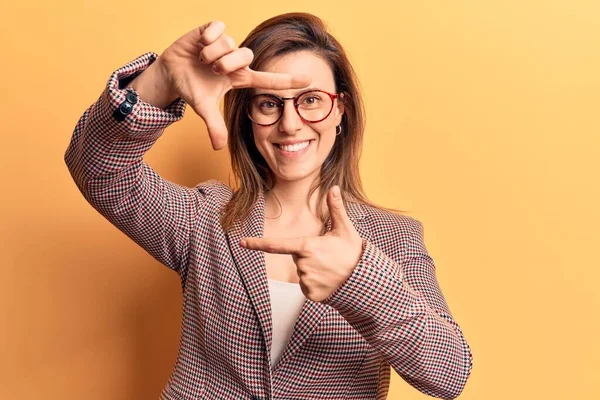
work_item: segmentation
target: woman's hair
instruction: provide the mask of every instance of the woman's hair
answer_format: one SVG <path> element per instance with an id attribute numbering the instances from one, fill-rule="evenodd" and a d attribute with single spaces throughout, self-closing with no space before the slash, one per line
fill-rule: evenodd
<path id="1" fill-rule="evenodd" d="M 364 194 L 359 174 L 359 165 L 365 122 L 365 114 L 357 77 L 340 43 L 329 33 L 323 21 L 316 16 L 306 13 L 287 13 L 268 19 L 256 27 L 239 46 L 253 50 L 254 58 L 249 67 L 260 72 L 272 58 L 300 51 L 308 51 L 322 58 L 331 68 L 335 82 L 336 93 L 343 93 L 337 100 L 343 103 L 345 111 L 342 117 L 341 134 L 337 137 L 330 153 L 322 165 L 319 179 L 311 186 L 307 201 L 315 190 L 319 190 L 317 205 L 321 205 L 332 185 L 339 185 L 345 204 L 349 201 L 367 204 L 380 209 L 385 209 L 370 202 Z M 221 222 L 225 230 L 229 229 L 237 219 L 244 220 L 261 192 L 271 190 L 275 180 L 269 166 L 256 147 L 253 138 L 252 123 L 246 113 L 246 104 L 252 93 L 252 88 L 229 91 L 224 98 L 224 114 L 228 132 L 228 143 L 235 183 L 233 196 L 222 211 Z M 318 206 L 318 215 L 324 226 L 329 216 Z"/>

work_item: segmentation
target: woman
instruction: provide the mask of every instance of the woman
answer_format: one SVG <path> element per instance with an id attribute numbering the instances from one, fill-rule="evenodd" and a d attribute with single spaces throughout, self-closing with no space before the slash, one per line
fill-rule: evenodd
<path id="1" fill-rule="evenodd" d="M 239 48 L 225 32 L 223 22 L 211 22 L 182 36 L 159 56 L 148 52 L 114 72 L 100 98 L 80 118 L 64 158 L 82 194 L 103 216 L 181 277 L 184 307 L 180 349 L 172 374 L 161 395 L 161 399 L 386 399 L 391 367 L 414 387 L 432 396 L 450 399 L 460 395 L 472 369 L 472 354 L 438 287 L 434 264 L 425 247 L 421 222 L 371 204 L 363 194 L 357 169 L 364 126 L 362 104 L 353 70 L 340 44 L 328 33 L 321 20 L 309 14 L 296 13 L 277 16 L 256 27 Z M 189 189 L 163 179 L 141 159 L 169 125 L 182 118 L 186 103 L 206 122 L 214 150 L 228 145 L 239 188 L 235 190 L 213 179 Z M 225 121 L 217 107 L 224 96 Z"/>

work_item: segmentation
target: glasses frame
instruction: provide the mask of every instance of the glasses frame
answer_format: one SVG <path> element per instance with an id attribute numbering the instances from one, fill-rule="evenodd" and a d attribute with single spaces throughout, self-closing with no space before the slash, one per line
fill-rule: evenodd
<path id="1" fill-rule="evenodd" d="M 317 123 L 322 121 L 326 119 L 332 112 L 335 101 L 335 99 L 339 98 L 339 94 L 334 94 L 323 90 L 317 89 L 313 89 L 311 90 L 307 90 L 299 94 L 295 97 L 281 97 L 274 94 L 264 93 L 259 94 L 251 96 L 248 100 L 246 106 L 246 113 L 249 119 L 255 124 L 261 126 L 271 126 L 275 124 L 280 120 L 283 115 L 283 109 L 286 100 L 294 100 L 294 107 L 298 115 L 304 123 Z M 329 111 L 325 117 L 319 120 L 313 121 L 307 120 L 300 115 L 298 107 L 297 99 L 305 94 L 312 92 L 320 92 L 326 94 L 330 97 L 331 101 L 331 107 Z M 279 116 L 277 120 L 272 123 L 268 124 L 262 124 L 257 122 L 252 119 L 250 111 L 250 107 L 252 103 L 252 99 L 259 96 L 270 96 L 279 101 L 279 104 L 282 109 Z"/>

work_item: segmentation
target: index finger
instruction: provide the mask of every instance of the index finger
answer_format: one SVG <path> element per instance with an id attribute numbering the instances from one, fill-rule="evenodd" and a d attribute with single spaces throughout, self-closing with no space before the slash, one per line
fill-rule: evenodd
<path id="1" fill-rule="evenodd" d="M 285 89 L 300 89 L 311 85 L 312 79 L 309 75 L 303 74 L 294 75 L 285 73 L 279 73 L 259 71 L 250 70 L 250 87 L 265 89 L 276 89 L 280 90 Z"/>
<path id="2" fill-rule="evenodd" d="M 259 250 L 270 253 L 277 254 L 291 254 L 300 255 L 304 242 L 304 238 L 265 238 L 249 237 L 242 240 L 240 244 L 244 247 L 251 250 Z"/>

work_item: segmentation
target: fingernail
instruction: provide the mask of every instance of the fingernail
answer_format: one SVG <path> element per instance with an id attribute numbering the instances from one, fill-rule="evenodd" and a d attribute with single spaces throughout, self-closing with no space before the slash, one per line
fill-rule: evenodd
<path id="1" fill-rule="evenodd" d="M 217 68 L 217 65 L 213 65 L 212 68 L 213 72 L 217 74 L 220 74 Z"/>
<path id="2" fill-rule="evenodd" d="M 240 246 L 245 248 L 247 243 L 246 242 L 245 240 L 241 240 L 240 245 Z"/>
<path id="3" fill-rule="evenodd" d="M 338 187 L 337 185 L 333 187 L 333 193 L 336 198 L 339 198 L 340 196 L 340 192 L 339 185 Z"/>

